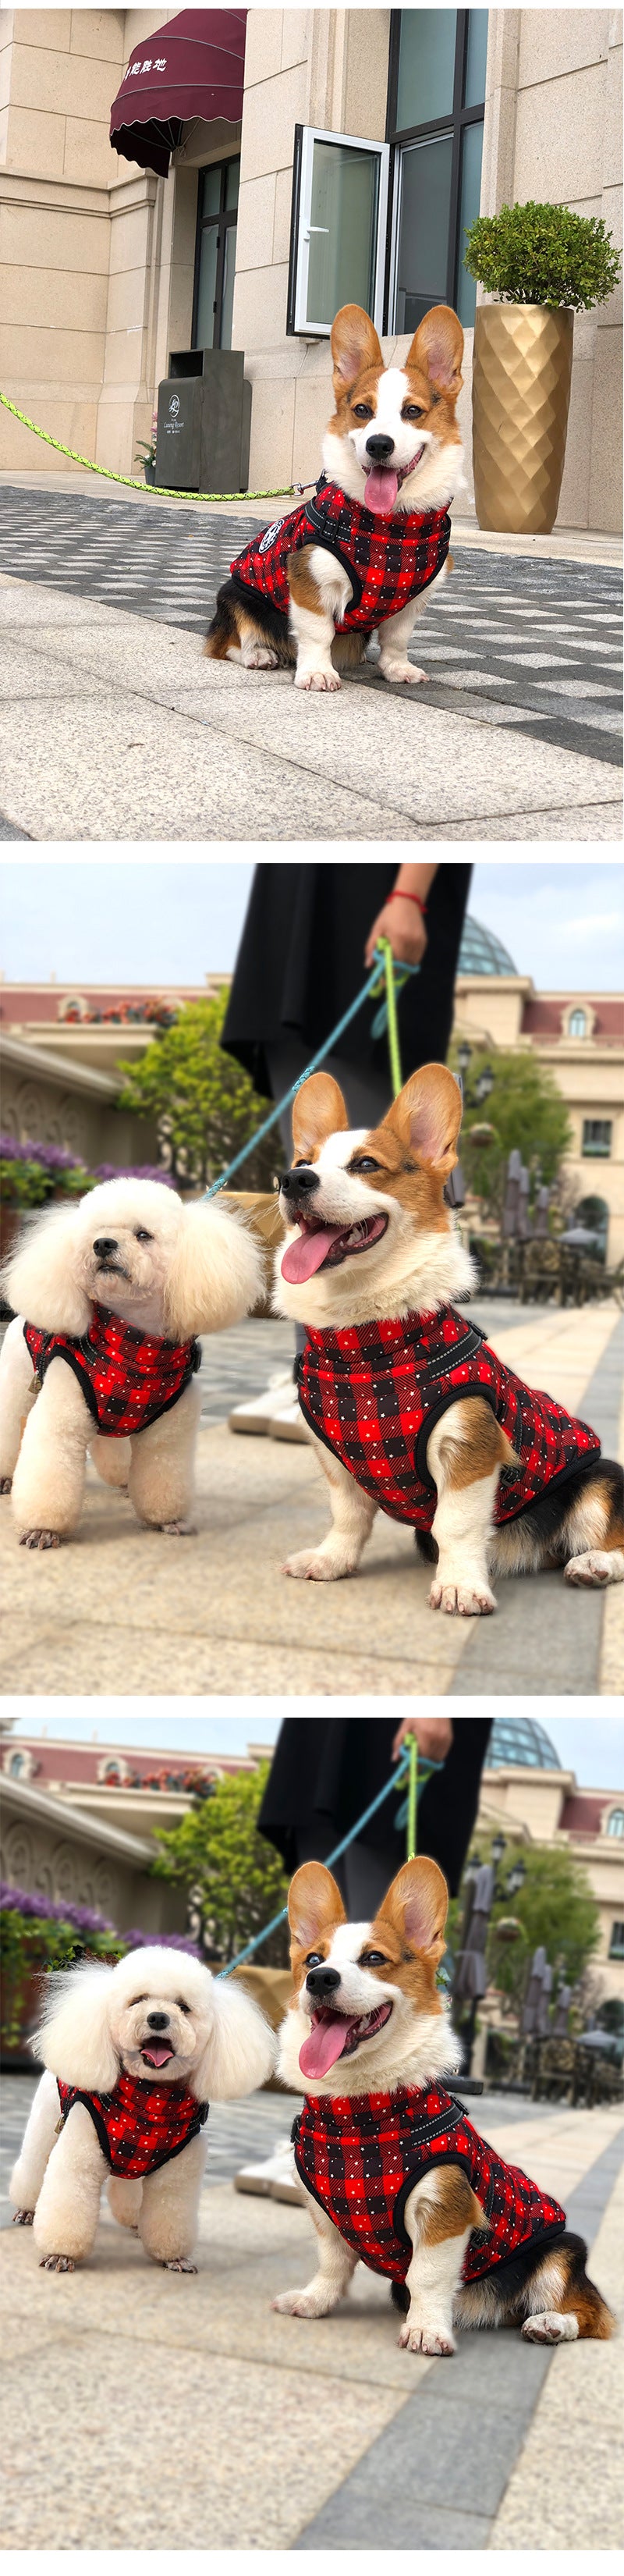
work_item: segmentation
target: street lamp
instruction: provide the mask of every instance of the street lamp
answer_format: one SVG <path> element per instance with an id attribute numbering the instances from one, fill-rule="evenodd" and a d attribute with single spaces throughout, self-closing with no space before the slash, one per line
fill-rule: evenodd
<path id="1" fill-rule="evenodd" d="M 494 1086 L 495 1076 L 492 1068 L 489 1064 L 484 1066 L 477 1077 L 472 1095 L 467 1091 L 467 1075 L 473 1051 L 468 1041 L 464 1040 L 459 1043 L 457 1054 L 457 1061 L 462 1083 L 465 1106 L 469 1108 L 482 1104 L 489 1096 Z"/>

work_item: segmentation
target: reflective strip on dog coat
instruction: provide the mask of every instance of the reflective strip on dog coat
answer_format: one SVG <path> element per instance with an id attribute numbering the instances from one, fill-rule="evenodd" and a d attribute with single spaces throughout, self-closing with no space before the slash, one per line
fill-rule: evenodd
<path id="1" fill-rule="evenodd" d="M 201 1363 L 201 1346 L 195 1338 L 179 1345 L 161 1338 L 147 1337 L 99 1305 L 94 1305 L 88 1330 L 80 1340 L 60 1332 L 45 1332 L 26 1321 L 23 1334 L 36 1372 L 41 1381 L 55 1357 L 64 1358 L 76 1376 L 99 1432 L 108 1437 L 126 1437 L 147 1428 L 176 1403 Z"/>
<path id="2" fill-rule="evenodd" d="M 111 2094 L 83 2090 L 57 2080 L 63 2126 L 76 2102 L 82 2103 L 92 2119 L 103 2152 L 113 2174 L 132 2179 L 144 2177 L 177 2156 L 200 2131 L 208 2117 L 209 2103 L 201 2103 L 180 2084 L 156 2085 L 122 2072 Z"/>
<path id="3" fill-rule="evenodd" d="M 435 1424 L 453 1403 L 480 1395 L 490 1404 L 519 1461 L 501 1471 L 494 1506 L 496 1525 L 515 1519 L 557 1481 L 561 1482 L 601 1448 L 597 1434 L 544 1393 L 531 1389 L 500 1361 L 477 1327 L 449 1304 L 436 1312 L 330 1332 L 308 1329 L 308 1339 L 298 1367 L 298 1398 L 306 1421 L 373 1501 L 391 1516 L 429 1532 L 436 1512 L 437 1491 L 426 1465 L 427 1444 Z"/>
<path id="4" fill-rule="evenodd" d="M 368 630 L 399 611 L 431 583 L 446 561 L 452 527 L 446 511 L 379 514 L 370 512 L 322 477 L 312 500 L 256 536 L 230 566 L 232 576 L 248 590 L 257 592 L 278 611 L 287 614 L 290 600 L 287 561 L 289 554 L 308 544 L 319 544 L 341 563 L 352 585 L 353 596 L 341 619 L 335 622 L 338 634 L 355 628 Z"/>
<path id="5" fill-rule="evenodd" d="M 426 2091 L 405 2088 L 353 2098 L 308 2097 L 292 2131 L 296 2166 L 301 2178 L 349 2246 L 371 2270 L 404 2282 L 414 2251 L 404 2225 L 404 2206 L 413 2188 L 432 2167 L 448 2162 L 462 2167 L 482 2207 L 487 2225 L 473 2230 L 464 2257 L 462 2277 L 465 2284 L 483 2278 L 526 2248 L 558 2239 L 565 2225 L 565 2212 L 552 2197 L 542 2192 L 521 2170 L 507 2164 L 470 2125 L 459 2102 L 437 2085 Z"/>

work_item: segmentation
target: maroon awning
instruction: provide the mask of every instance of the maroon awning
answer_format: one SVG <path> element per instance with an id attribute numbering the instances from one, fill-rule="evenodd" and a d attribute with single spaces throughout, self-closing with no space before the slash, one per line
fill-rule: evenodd
<path id="1" fill-rule="evenodd" d="M 111 113 L 110 141 L 118 153 L 161 176 L 168 174 L 171 152 L 179 146 L 184 123 L 194 120 L 239 122 L 242 116 L 245 40 L 247 9 L 199 9 L 183 11 L 133 50 Z"/>

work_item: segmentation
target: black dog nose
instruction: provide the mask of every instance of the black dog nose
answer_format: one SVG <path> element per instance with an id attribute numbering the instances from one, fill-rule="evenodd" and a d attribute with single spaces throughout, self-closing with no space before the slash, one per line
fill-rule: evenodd
<path id="1" fill-rule="evenodd" d="M 319 1186 L 319 1176 L 312 1168 L 301 1165 L 284 1174 L 280 1179 L 280 1193 L 294 1201 L 310 1196 Z"/>
<path id="2" fill-rule="evenodd" d="M 168 2013 L 160 2012 L 151 2012 L 146 2016 L 148 2028 L 155 2031 L 163 2031 L 168 2027 L 170 2017 Z"/>
<path id="3" fill-rule="evenodd" d="M 114 1253 L 118 1248 L 117 1239 L 108 1237 L 99 1237 L 94 1240 L 93 1248 L 98 1258 L 105 1258 L 109 1255 Z"/>
<path id="4" fill-rule="evenodd" d="M 321 1966 L 310 1971 L 306 1980 L 307 1988 L 313 1996 L 317 1997 L 319 2001 L 327 2000 L 340 1986 L 340 1973 L 330 1967 Z"/>
<path id="5" fill-rule="evenodd" d="M 391 437 L 379 434 L 370 436 L 366 442 L 366 453 L 377 462 L 384 463 L 394 452 L 395 442 Z"/>

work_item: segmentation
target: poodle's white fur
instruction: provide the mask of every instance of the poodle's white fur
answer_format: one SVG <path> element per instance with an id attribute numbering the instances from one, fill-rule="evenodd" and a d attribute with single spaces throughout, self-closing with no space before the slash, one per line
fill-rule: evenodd
<path id="1" fill-rule="evenodd" d="M 272 2031 L 247 1993 L 228 1982 L 214 1981 L 207 1968 L 189 1954 L 158 1945 L 127 1954 L 115 1967 L 93 1963 L 51 1978 L 43 2022 L 31 2046 L 46 2069 L 36 2094 L 19 2158 L 12 2173 L 9 2193 L 16 2210 L 15 2224 L 32 2225 L 41 2264 L 46 2269 L 69 2271 L 91 2251 L 97 2229 L 101 2191 L 109 2170 L 89 2111 L 76 2102 L 59 2134 L 58 2079 L 86 2093 L 111 2093 L 122 2070 L 146 2082 L 181 2084 L 200 2101 L 230 2099 L 255 2090 L 273 2070 L 276 2046 Z M 108 2201 L 118 2224 L 137 2230 L 147 2254 L 168 2269 L 192 2271 L 199 2202 L 206 2157 L 206 2127 L 176 2157 L 140 2181 L 108 2175 Z M 155 2042 L 146 2017 L 155 2010 L 166 2017 L 172 2057 L 155 2073 L 145 2052 Z"/>
<path id="2" fill-rule="evenodd" d="M 200 1389 L 195 1377 L 173 1407 L 130 1441 L 98 1435 L 78 1381 L 61 1356 L 52 1361 L 35 1405 L 32 1364 L 24 1338 L 22 1321 L 80 1338 L 87 1330 L 94 1301 L 146 1335 L 181 1342 L 239 1321 L 255 1305 L 264 1283 L 261 1251 L 242 1218 L 214 1202 L 184 1205 L 176 1193 L 161 1184 L 123 1177 L 100 1185 L 71 1208 L 50 1211 L 31 1228 L 23 1247 L 6 1265 L 2 1285 L 16 1316 L 7 1333 L 0 1363 L 0 1492 L 10 1492 L 21 1543 L 39 1548 L 56 1544 L 76 1528 L 82 1502 L 87 1451 L 107 1484 L 126 1487 L 141 1522 L 177 1533 L 183 1529 L 192 1503 L 194 1449 L 200 1409 Z M 101 1240 L 114 1241 L 114 1252 L 103 1261 L 94 1248 Z"/>

